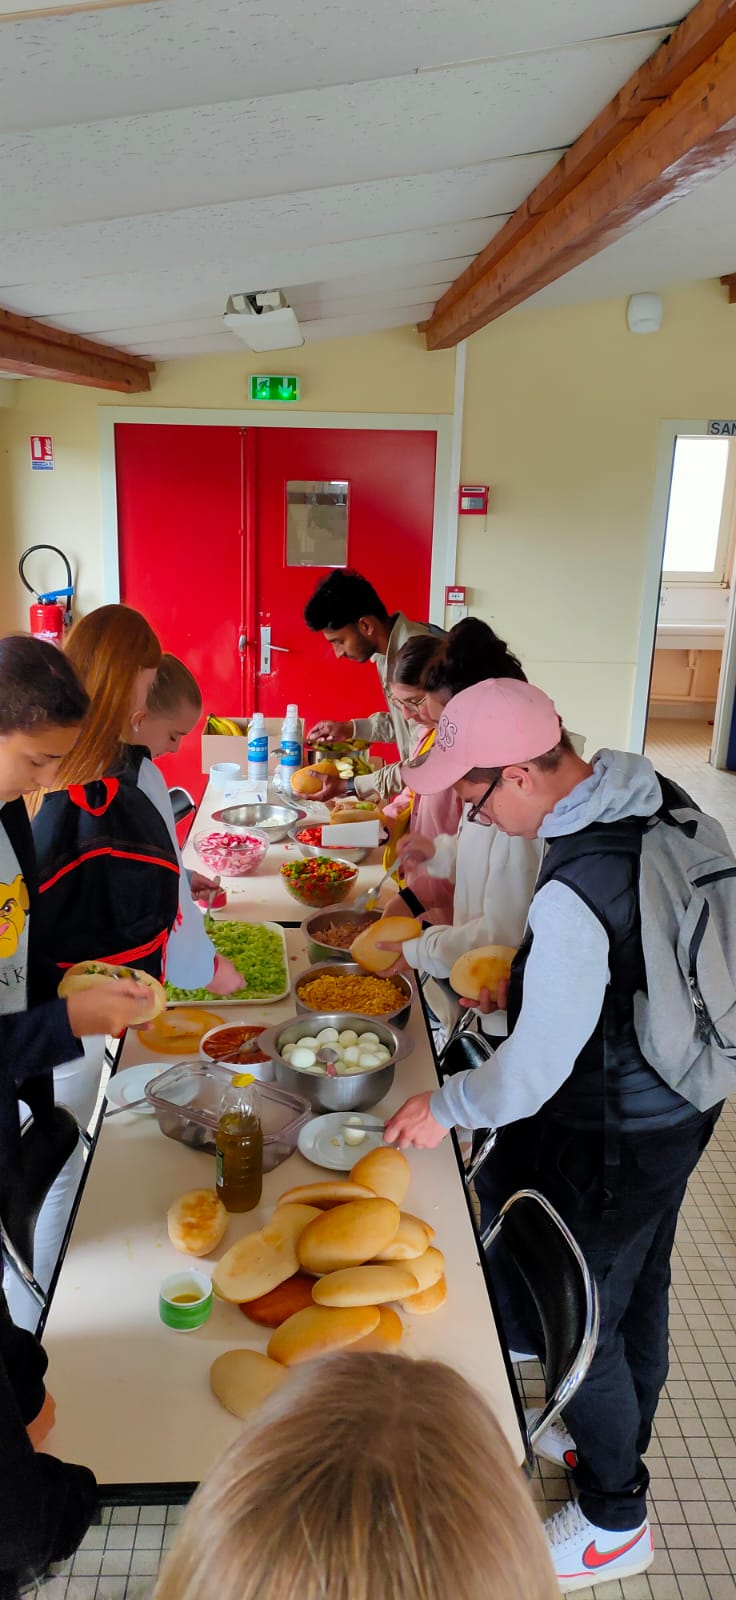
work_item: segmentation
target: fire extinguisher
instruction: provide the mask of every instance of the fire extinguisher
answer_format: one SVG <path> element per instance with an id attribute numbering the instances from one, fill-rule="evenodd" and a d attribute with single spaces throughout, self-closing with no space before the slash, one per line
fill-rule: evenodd
<path id="1" fill-rule="evenodd" d="M 35 597 L 35 602 L 29 609 L 29 624 L 31 634 L 61 647 L 65 630 L 72 624 L 72 601 L 74 593 L 71 566 L 64 552 L 56 546 L 39 544 L 24 550 L 19 563 L 19 574 L 24 585 Z M 40 594 L 26 578 L 24 568 L 28 557 L 40 550 L 50 551 L 58 555 L 63 562 L 66 570 L 67 586 Z"/>

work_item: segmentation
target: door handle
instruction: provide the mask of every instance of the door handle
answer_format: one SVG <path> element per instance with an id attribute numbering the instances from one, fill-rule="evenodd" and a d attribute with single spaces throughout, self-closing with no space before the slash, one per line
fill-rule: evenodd
<path id="1" fill-rule="evenodd" d="M 238 650 L 240 655 L 243 656 L 247 648 L 247 636 L 245 633 L 241 633 L 238 642 Z"/>
<path id="2" fill-rule="evenodd" d="M 290 653 L 288 647 L 281 647 L 271 643 L 271 625 L 263 625 L 260 630 L 260 658 L 259 673 L 263 676 L 271 674 L 272 670 L 271 655 L 274 650 L 280 653 Z"/>

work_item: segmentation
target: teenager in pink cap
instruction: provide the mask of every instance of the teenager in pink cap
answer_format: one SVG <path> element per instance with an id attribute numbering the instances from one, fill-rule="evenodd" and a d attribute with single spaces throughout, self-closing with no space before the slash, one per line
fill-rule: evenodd
<path id="1" fill-rule="evenodd" d="M 386 1125 L 386 1141 L 432 1149 L 455 1126 L 501 1128 L 497 1145 L 476 1182 L 485 1222 L 515 1190 L 530 1186 L 545 1195 L 569 1224 L 598 1283 L 601 1307 L 600 1339 L 589 1373 L 564 1413 L 569 1431 L 549 1429 L 539 1452 L 573 1467 L 577 1497 L 545 1525 L 561 1588 L 566 1592 L 642 1573 L 653 1560 L 646 1501 L 649 1476 L 643 1461 L 668 1363 L 668 1295 L 671 1249 L 688 1179 L 711 1134 L 722 1106 L 700 1112 L 665 1082 L 640 1052 L 634 1028 L 634 995 L 646 986 L 639 906 L 638 871 L 643 824 L 663 806 L 663 790 L 651 764 L 643 757 L 604 748 L 589 763 L 578 757 L 549 697 L 526 683 L 496 678 L 467 689 L 449 701 L 429 757 L 406 776 L 414 789 L 424 794 L 452 785 L 471 806 L 471 820 L 547 846 L 523 942 L 512 967 L 508 997 L 509 1036 L 486 1065 L 450 1078 L 437 1092 L 411 1097 Z M 541 1337 L 519 1288 L 496 1253 L 493 1272 L 510 1347 L 541 1352 Z M 572 843 L 594 826 L 595 840 Z"/>

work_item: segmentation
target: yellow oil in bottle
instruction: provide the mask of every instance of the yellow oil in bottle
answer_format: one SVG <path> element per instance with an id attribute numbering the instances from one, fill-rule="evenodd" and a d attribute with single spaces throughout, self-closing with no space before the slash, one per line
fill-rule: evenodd
<path id="1" fill-rule="evenodd" d="M 250 1074 L 235 1076 L 222 1101 L 216 1139 L 216 1187 L 218 1196 L 229 1212 L 245 1212 L 255 1208 L 261 1199 L 263 1167 L 263 1138 L 258 1091 Z"/>

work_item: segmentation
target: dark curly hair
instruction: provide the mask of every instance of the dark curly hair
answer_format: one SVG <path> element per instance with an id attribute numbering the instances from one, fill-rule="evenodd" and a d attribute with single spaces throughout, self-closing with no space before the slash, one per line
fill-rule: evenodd
<path id="1" fill-rule="evenodd" d="M 15 634 L 0 639 L 0 734 L 33 730 L 50 725 L 65 727 L 81 723 L 89 708 L 89 697 L 79 681 L 72 665 L 62 651 L 46 641 L 23 634 Z"/>

